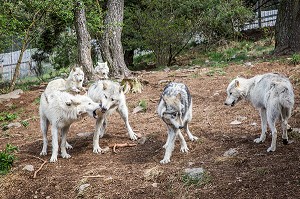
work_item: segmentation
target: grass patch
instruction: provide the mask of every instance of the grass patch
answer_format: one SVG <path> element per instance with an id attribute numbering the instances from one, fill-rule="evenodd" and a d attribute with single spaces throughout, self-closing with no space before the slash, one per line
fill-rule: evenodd
<path id="1" fill-rule="evenodd" d="M 185 186 L 189 186 L 193 185 L 198 186 L 205 186 L 205 185 L 210 183 L 212 181 L 212 177 L 206 172 L 204 172 L 200 175 L 195 176 L 191 176 L 187 174 L 182 175 L 182 182 L 183 182 Z"/>
<path id="2" fill-rule="evenodd" d="M 5 121 L 12 121 L 14 120 L 19 116 L 15 113 L 2 112 L 1 114 L 0 112 L 0 122 Z"/>
<path id="3" fill-rule="evenodd" d="M 14 153 L 19 150 L 18 149 L 17 147 L 10 144 L 7 144 L 5 150 L 0 152 L 0 174 L 3 175 L 7 174 L 10 170 L 12 166 L 14 161 L 16 160 L 15 154 Z"/>

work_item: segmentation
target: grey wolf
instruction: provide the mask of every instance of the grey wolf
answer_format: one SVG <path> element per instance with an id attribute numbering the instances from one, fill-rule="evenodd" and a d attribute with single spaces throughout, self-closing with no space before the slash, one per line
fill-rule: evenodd
<path id="1" fill-rule="evenodd" d="M 178 136 L 181 144 L 181 152 L 188 152 L 188 148 L 185 139 L 181 133 L 180 129 L 184 128 L 190 140 L 193 141 L 199 139 L 195 136 L 193 136 L 188 127 L 188 123 L 192 120 L 192 98 L 189 91 L 187 86 L 181 83 L 177 83 L 171 82 L 165 87 L 162 93 L 157 110 L 159 116 L 160 116 L 167 126 L 167 131 L 168 135 L 167 140 L 163 148 L 166 149 L 164 157 L 159 163 L 165 164 L 170 162 L 171 155 L 174 148 L 175 142 L 176 137 Z"/>
<path id="2" fill-rule="evenodd" d="M 101 112 L 97 110 L 98 116 L 96 123 L 96 127 L 93 139 L 93 153 L 101 153 L 102 151 L 99 145 L 99 138 L 103 137 L 105 130 L 107 122 L 107 117 L 116 110 L 118 112 L 125 123 L 129 136 L 133 140 L 137 140 L 137 134 L 133 132 L 128 120 L 128 109 L 126 105 L 126 101 L 125 96 L 123 92 L 123 87 L 119 83 L 108 80 L 99 80 L 90 86 L 88 90 L 87 95 L 95 102 L 101 104 Z"/>
<path id="3" fill-rule="evenodd" d="M 84 91 L 84 89 L 82 85 L 83 83 L 84 77 L 84 73 L 82 69 L 82 67 L 75 67 L 73 68 L 72 68 L 68 77 L 66 80 L 61 78 L 50 81 L 47 86 L 45 90 L 46 93 L 51 93 L 51 91 L 56 90 L 62 91 L 79 93 L 80 91 Z"/>
<path id="4" fill-rule="evenodd" d="M 66 148 L 72 148 L 66 141 L 66 137 L 69 129 L 72 123 L 81 119 L 83 116 L 88 115 L 96 118 L 96 110 L 100 108 L 99 104 L 92 101 L 89 97 L 82 95 L 72 95 L 66 92 L 57 91 L 53 91 L 49 94 L 44 92 L 41 96 L 40 103 L 39 111 L 40 117 L 40 124 L 43 137 L 43 147 L 40 155 L 47 155 L 47 133 L 49 125 L 51 123 L 52 141 L 52 155 L 49 162 L 56 162 L 58 154 L 58 136 L 61 132 L 61 156 L 64 158 L 70 158 L 71 156 L 67 153 Z"/>
<path id="5" fill-rule="evenodd" d="M 102 62 L 97 62 L 97 64 L 94 70 L 95 74 L 98 78 L 99 79 L 108 79 L 109 69 L 108 64 L 107 66 L 107 62 L 101 63 Z"/>
<path id="6" fill-rule="evenodd" d="M 271 146 L 267 149 L 268 153 L 276 150 L 277 131 L 275 125 L 275 124 L 278 119 L 281 121 L 282 133 L 283 144 L 288 144 L 288 138 L 287 131 L 288 119 L 290 118 L 292 110 L 294 103 L 294 95 L 292 86 L 290 82 L 287 78 L 280 74 L 274 73 L 266 73 L 268 74 L 258 75 L 253 77 L 249 79 L 241 78 L 237 78 L 233 80 L 228 86 L 227 91 L 227 98 L 225 102 L 225 105 L 233 106 L 242 99 L 244 99 L 252 104 L 256 108 L 259 110 L 261 119 L 261 127 L 262 131 L 260 137 L 254 140 L 255 143 L 260 143 L 265 141 L 266 137 L 267 127 L 267 123 L 272 133 L 272 139 Z"/>

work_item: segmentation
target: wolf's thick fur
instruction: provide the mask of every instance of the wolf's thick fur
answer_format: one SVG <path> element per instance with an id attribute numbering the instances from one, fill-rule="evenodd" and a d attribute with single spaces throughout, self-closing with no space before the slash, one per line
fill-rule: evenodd
<path id="1" fill-rule="evenodd" d="M 188 148 L 185 139 L 181 133 L 180 129 L 184 128 L 190 140 L 193 141 L 199 139 L 195 136 L 193 136 L 188 127 L 188 122 L 190 122 L 192 118 L 192 99 L 189 91 L 186 85 L 180 83 L 176 83 L 172 82 L 165 87 L 160 99 L 160 101 L 157 110 L 158 114 L 167 125 L 167 129 L 168 135 L 166 143 L 163 147 L 166 149 L 164 157 L 160 162 L 161 164 L 169 163 L 172 154 L 173 148 L 174 150 L 176 136 L 180 136 L 179 137 L 181 144 L 181 152 L 188 152 Z"/>
<path id="2" fill-rule="evenodd" d="M 74 67 L 76 68 L 72 68 L 68 77 L 66 80 L 61 78 L 50 81 L 47 86 L 45 90 L 45 92 L 49 94 L 50 93 L 55 90 L 71 92 L 74 92 L 78 93 L 82 90 L 84 90 L 83 86 L 82 86 L 84 78 L 84 73 L 82 69 L 82 67 Z"/>
<path id="3" fill-rule="evenodd" d="M 275 125 L 277 118 L 281 120 L 283 144 L 288 144 L 287 127 L 294 103 L 294 95 L 292 86 L 290 82 L 287 78 L 280 74 L 274 73 L 266 73 L 268 74 L 258 75 L 249 79 L 241 78 L 237 78 L 232 81 L 229 85 L 227 89 L 227 98 L 224 105 L 235 105 L 239 100 L 244 99 L 252 103 L 252 105 L 260 111 L 262 132 L 260 137 L 254 140 L 254 142 L 259 143 L 264 142 L 266 138 L 267 124 L 269 124 L 269 127 L 272 133 L 272 139 L 271 146 L 267 150 L 268 152 L 276 150 L 276 146 L 277 132 Z"/>
<path id="4" fill-rule="evenodd" d="M 56 91 L 52 91 L 52 93 L 48 94 L 44 92 L 41 96 L 39 111 L 40 115 L 40 123 L 41 129 L 43 136 L 43 147 L 42 151 L 40 155 L 47 155 L 47 133 L 49 124 L 51 124 L 52 140 L 52 154 L 50 162 L 56 162 L 58 153 L 58 136 L 61 131 L 61 154 L 63 158 L 70 158 L 71 156 L 66 152 L 66 148 L 72 147 L 66 142 L 66 137 L 69 129 L 72 123 L 80 119 L 87 114 L 96 117 L 96 110 L 100 108 L 100 104 L 92 101 L 89 97 L 82 95 L 76 95 L 74 96 L 66 92 Z"/>
<path id="5" fill-rule="evenodd" d="M 101 63 L 102 62 L 97 62 L 97 64 L 94 70 L 95 74 L 96 75 L 98 79 L 108 79 L 109 69 L 108 64 L 107 66 L 107 62 Z"/>
<path id="6" fill-rule="evenodd" d="M 98 153 L 102 151 L 99 145 L 99 138 L 103 137 L 105 132 L 106 124 L 107 117 L 116 110 L 117 110 L 124 121 L 130 138 L 133 140 L 137 140 L 137 135 L 133 131 L 129 124 L 128 117 L 128 109 L 126 103 L 125 96 L 123 92 L 123 88 L 116 82 L 109 80 L 100 80 L 91 85 L 89 89 L 87 94 L 93 101 L 101 104 L 101 112 L 98 111 L 98 118 L 96 122 L 96 127 L 93 139 L 93 152 Z"/>

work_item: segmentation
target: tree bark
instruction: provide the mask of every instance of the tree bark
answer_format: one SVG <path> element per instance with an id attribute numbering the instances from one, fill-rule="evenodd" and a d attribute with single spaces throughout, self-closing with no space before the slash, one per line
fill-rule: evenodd
<path id="1" fill-rule="evenodd" d="M 78 52 L 79 59 L 78 61 L 81 66 L 83 66 L 84 73 L 88 80 L 91 80 L 93 77 L 93 65 L 91 55 L 91 41 L 90 43 L 91 38 L 89 33 L 87 29 L 85 11 L 83 3 L 79 1 L 77 1 L 75 7 L 75 26 L 77 38 Z"/>
<path id="2" fill-rule="evenodd" d="M 121 38 L 123 22 L 124 6 L 124 0 L 108 0 L 107 5 L 107 12 L 104 23 L 105 24 L 105 28 L 103 36 L 101 40 L 101 50 L 102 56 L 108 63 L 110 67 L 112 75 L 115 77 L 119 77 L 123 78 L 125 76 L 130 76 L 130 71 L 127 67 L 124 60 L 123 47 L 122 48 Z"/>
<path id="3" fill-rule="evenodd" d="M 300 52 L 300 0 L 282 0 L 280 3 L 280 8 L 279 6 L 275 30 L 275 45 L 274 54 L 277 55 L 285 55 L 292 54 L 296 52 Z"/>

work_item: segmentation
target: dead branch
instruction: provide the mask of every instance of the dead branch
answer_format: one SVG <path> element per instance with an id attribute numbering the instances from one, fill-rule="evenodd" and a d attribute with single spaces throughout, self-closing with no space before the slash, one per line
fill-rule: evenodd
<path id="1" fill-rule="evenodd" d="M 37 173 L 38 173 L 47 162 L 48 161 L 44 160 L 43 159 L 36 156 L 26 154 L 28 155 L 26 156 L 29 156 L 40 160 L 43 161 L 43 162 L 39 168 L 34 172 L 33 178 L 36 178 Z"/>
<path id="2" fill-rule="evenodd" d="M 111 144 L 110 143 L 109 148 L 112 148 L 113 152 L 116 153 L 117 153 L 116 150 L 117 146 L 118 148 L 125 147 L 132 147 L 137 145 L 138 144 L 133 144 L 127 143 L 121 144 L 113 143 L 115 144 Z"/>

